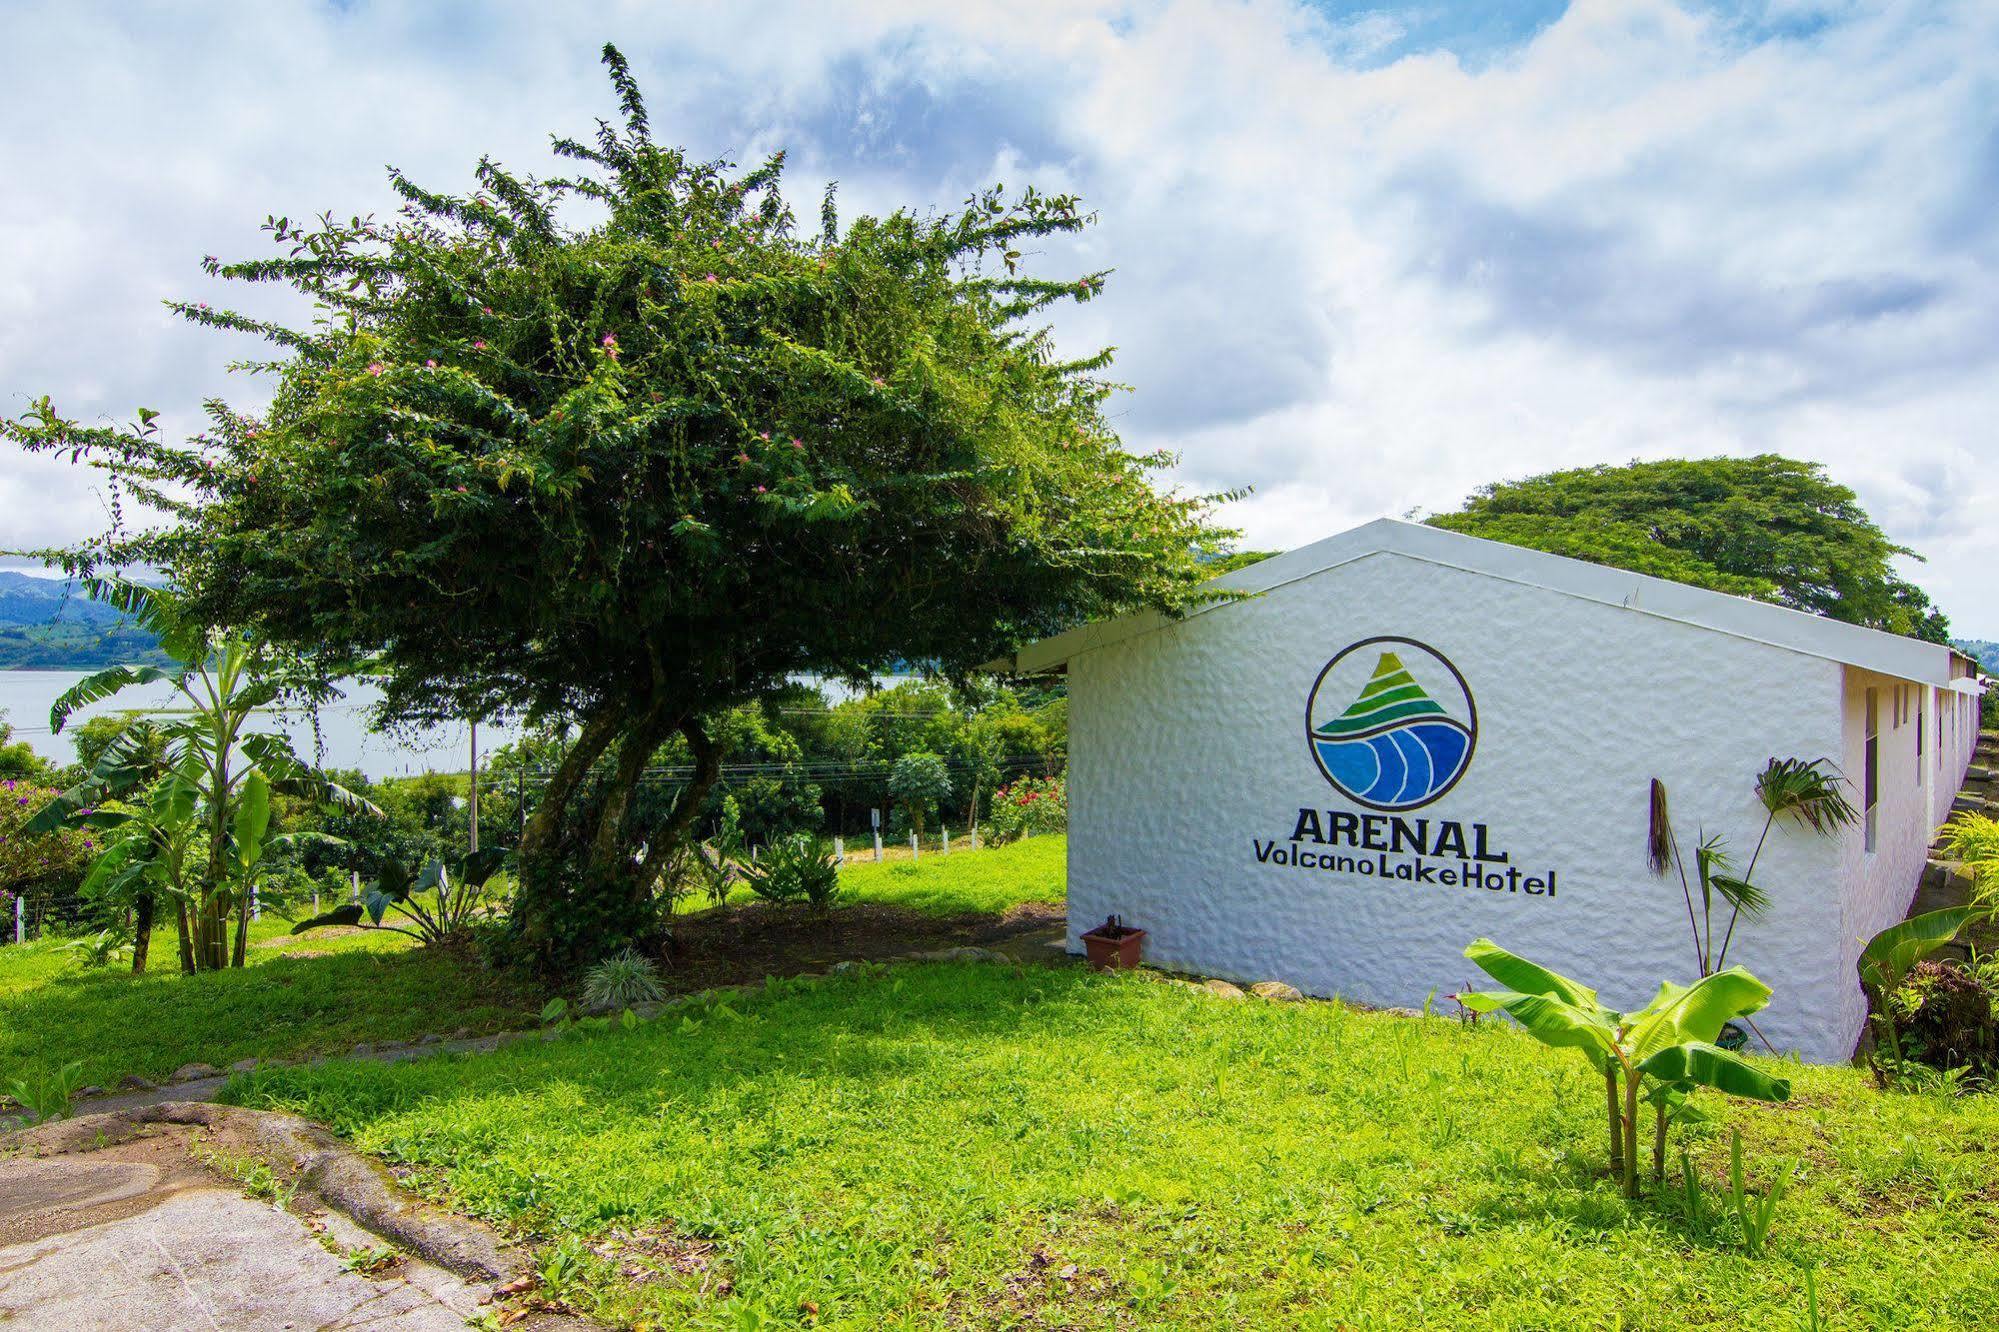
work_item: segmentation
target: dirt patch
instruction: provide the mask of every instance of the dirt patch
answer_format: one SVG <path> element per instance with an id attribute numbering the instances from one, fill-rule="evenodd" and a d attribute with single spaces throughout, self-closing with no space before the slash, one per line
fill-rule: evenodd
<path id="1" fill-rule="evenodd" d="M 676 919 L 673 947 L 663 959 L 662 982 L 670 992 L 686 992 L 824 969 L 844 959 L 889 959 L 907 953 L 962 946 L 998 948 L 1063 929 L 1065 907 L 1046 903 L 1021 903 L 999 916 L 983 913 L 935 915 L 891 905 L 854 902 L 820 914 L 804 908 L 750 902 Z"/>

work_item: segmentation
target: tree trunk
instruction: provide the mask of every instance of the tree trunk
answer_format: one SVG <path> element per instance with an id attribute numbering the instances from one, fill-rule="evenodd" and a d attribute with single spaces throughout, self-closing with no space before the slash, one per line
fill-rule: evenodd
<path id="1" fill-rule="evenodd" d="M 1621 1176 L 1624 1166 L 1617 1066 L 1607 1060 L 1605 1070 L 1607 1109 L 1608 1113 L 1610 1169 L 1613 1177 Z"/>
<path id="2" fill-rule="evenodd" d="M 238 903 L 234 945 L 231 965 L 235 968 L 242 968 L 245 964 L 250 911 L 248 894 L 245 892 Z"/>
<path id="3" fill-rule="evenodd" d="M 178 938 L 179 959 L 183 975 L 192 975 L 197 969 L 188 909 L 184 898 L 177 898 L 175 903 Z"/>
<path id="4" fill-rule="evenodd" d="M 632 798 L 652 756 L 675 723 L 661 721 L 656 707 L 622 737 L 617 758 L 591 842 L 589 864 L 592 877 L 613 878 L 623 872 L 629 864 L 627 829 Z"/>
<path id="5" fill-rule="evenodd" d="M 649 838 L 647 853 L 639 873 L 639 890 L 650 893 L 652 885 L 686 837 L 719 776 L 722 751 L 711 739 L 698 719 L 688 718 L 678 726 L 695 759 L 695 770 L 687 786 L 683 789 L 667 819 Z"/>
<path id="6" fill-rule="evenodd" d="M 141 893 L 135 898 L 134 919 L 134 941 L 132 963 L 132 974 L 144 974 L 147 965 L 151 935 L 154 921 L 155 903 L 152 893 Z"/>
<path id="7" fill-rule="evenodd" d="M 1655 1129 L 1653 1147 L 1653 1176 L 1655 1183 L 1663 1181 L 1668 1123 L 1666 1107 L 1663 1101 L 1655 1107 Z"/>
<path id="8" fill-rule="evenodd" d="M 570 801 L 589 770 L 617 736 L 625 712 L 614 706 L 599 713 L 590 719 L 551 777 L 533 814 L 524 825 L 520 850 L 523 867 L 545 856 L 552 848 Z"/>
<path id="9" fill-rule="evenodd" d="M 1627 1197 L 1637 1198 L 1639 1191 L 1638 1160 L 1638 1094 L 1640 1078 L 1635 1068 L 1627 1068 L 1624 1091 L 1625 1113 L 1623 1118 L 1624 1150 L 1624 1191 Z"/>

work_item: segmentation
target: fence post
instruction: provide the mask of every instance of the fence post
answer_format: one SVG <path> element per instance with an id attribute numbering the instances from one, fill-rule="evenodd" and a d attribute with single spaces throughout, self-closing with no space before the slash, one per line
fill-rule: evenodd
<path id="1" fill-rule="evenodd" d="M 912 831 L 910 841 L 912 852 L 912 861 L 920 859 L 920 850 L 918 838 L 918 834 Z"/>
<path id="2" fill-rule="evenodd" d="M 250 914 L 253 921 L 260 920 L 261 916 L 260 894 L 258 886 L 253 882 L 250 895 Z"/>
<path id="3" fill-rule="evenodd" d="M 950 842 L 949 838 L 948 827 L 940 824 L 941 846 L 941 854 L 948 855 L 950 850 Z"/>
<path id="4" fill-rule="evenodd" d="M 355 905 L 361 902 L 358 871 L 350 871 L 350 880 L 352 891 L 352 900 Z"/>
<path id="5" fill-rule="evenodd" d="M 836 836 L 834 839 L 837 863 L 843 866 L 845 862 L 845 854 L 843 838 Z"/>
<path id="6" fill-rule="evenodd" d="M 979 849 L 979 839 L 978 828 L 975 823 L 970 830 L 970 849 L 975 851 Z"/>
<path id="7" fill-rule="evenodd" d="M 19 944 L 24 943 L 24 899 L 22 894 L 16 893 L 13 897 L 13 927 L 14 943 Z"/>
<path id="8" fill-rule="evenodd" d="M 874 854 L 874 860 L 878 863 L 883 860 L 883 851 L 880 833 L 878 828 L 873 832 Z"/>

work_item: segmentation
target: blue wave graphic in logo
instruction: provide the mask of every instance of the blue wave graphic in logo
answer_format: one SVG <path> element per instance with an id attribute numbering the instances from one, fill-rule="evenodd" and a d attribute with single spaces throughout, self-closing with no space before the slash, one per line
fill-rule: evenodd
<path id="1" fill-rule="evenodd" d="M 1472 732 L 1429 697 L 1393 652 L 1383 652 L 1372 677 L 1352 704 L 1338 717 L 1315 730 L 1312 742 L 1328 778 L 1358 799 L 1381 808 L 1408 808 L 1423 804 L 1451 786 L 1469 759 Z"/>

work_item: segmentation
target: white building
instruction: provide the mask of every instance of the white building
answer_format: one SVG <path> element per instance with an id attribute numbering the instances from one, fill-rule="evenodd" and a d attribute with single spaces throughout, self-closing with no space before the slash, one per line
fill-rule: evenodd
<path id="1" fill-rule="evenodd" d="M 1647 867 L 1652 780 L 1662 781 L 1685 858 L 1703 833 L 1724 835 L 1742 873 L 1765 821 L 1752 784 L 1771 757 L 1831 760 L 1847 776 L 1862 825 L 1827 838 L 1780 819 L 1762 850 L 1753 879 L 1772 901 L 1764 917 L 1737 927 L 1729 954 L 1776 990 L 1759 1028 L 1776 1046 L 1827 1062 L 1852 1054 L 1866 1014 L 1854 967 L 1862 940 L 1904 915 L 1977 738 L 1977 699 L 1968 660 L 1949 649 L 1714 592 L 1405 522 L 1380 520 L 1219 579 L 1248 596 L 1174 620 L 1148 614 L 1086 626 L 1022 650 L 1010 664 L 1022 674 L 1066 669 L 1070 690 L 1069 942 L 1113 913 L 1145 931 L 1148 963 L 1239 980 L 1284 979 L 1311 993 L 1407 1007 L 1482 981 L 1461 951 L 1480 935 L 1595 986 L 1613 1006 L 1640 1007 L 1661 981 L 1697 974 L 1679 875 Z"/>

